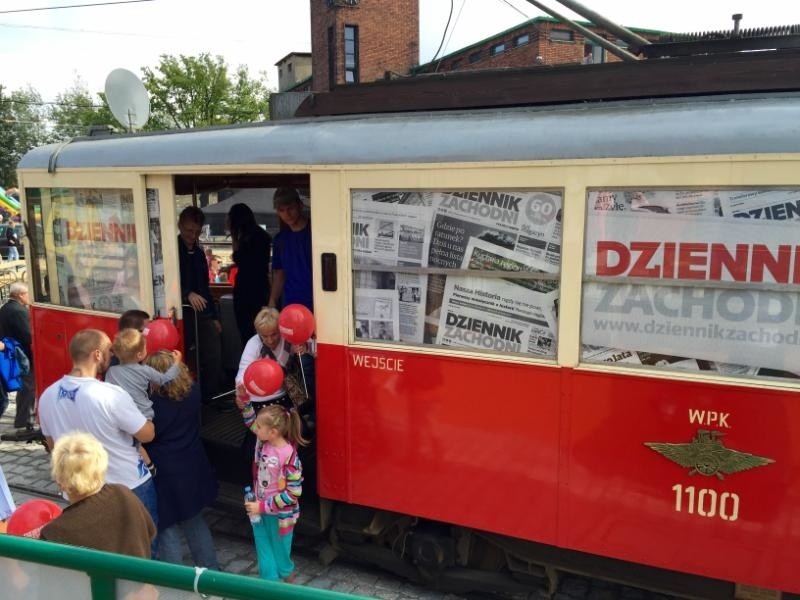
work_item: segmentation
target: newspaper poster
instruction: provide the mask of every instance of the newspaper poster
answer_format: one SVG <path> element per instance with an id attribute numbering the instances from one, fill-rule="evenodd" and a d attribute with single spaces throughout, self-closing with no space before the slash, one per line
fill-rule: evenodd
<path id="1" fill-rule="evenodd" d="M 800 284 L 800 248 L 797 244 L 796 226 L 792 220 L 730 216 L 725 219 L 697 214 L 658 214 L 654 212 L 604 212 L 589 210 L 585 263 L 586 275 L 603 278 L 584 284 L 582 332 L 582 343 L 697 360 L 701 370 L 713 370 L 702 362 L 746 367 L 714 367 L 718 372 L 734 370 L 740 374 L 751 374 L 755 368 L 791 372 L 800 364 L 800 296 L 793 287 Z M 782 203 L 788 215 L 787 202 L 793 196 L 789 192 L 761 193 L 729 191 L 720 197 L 722 211 L 756 209 L 774 214 Z M 655 366 L 686 368 L 669 361 Z M 663 285 L 687 280 L 695 285 Z M 627 283 L 629 278 L 637 278 L 642 284 Z"/>
<path id="2" fill-rule="evenodd" d="M 366 340 L 399 341 L 399 302 L 397 292 L 393 289 L 358 289 L 355 300 L 355 316 L 356 338 Z"/>
<path id="3" fill-rule="evenodd" d="M 166 299 L 166 291 L 162 242 L 161 229 L 160 225 L 161 221 L 160 213 L 159 194 L 157 189 L 147 188 L 146 194 L 151 262 L 153 294 L 155 315 L 167 316 Z"/>
<path id="4" fill-rule="evenodd" d="M 429 193 L 435 215 L 431 235 L 428 265 L 446 268 L 458 268 L 463 259 L 468 242 L 474 238 L 513 251 L 518 260 L 537 270 L 554 273 L 559 271 L 561 248 L 561 221 L 562 199 L 560 194 L 544 192 L 494 191 Z"/>
<path id="5" fill-rule="evenodd" d="M 553 323 L 549 317 L 553 312 L 557 291 L 546 293 L 536 293 L 513 281 L 464 277 L 448 277 L 444 292 L 444 300 L 441 308 L 436 343 L 442 345 L 503 352 L 526 353 L 544 357 L 554 357 L 557 343 L 553 333 Z"/>
<path id="6" fill-rule="evenodd" d="M 400 273 L 395 274 L 358 271 L 358 265 L 377 265 L 475 270 L 542 271 L 556 274 L 560 266 L 562 197 L 559 193 L 532 191 L 486 191 L 424 192 L 366 190 L 353 192 L 352 231 L 356 303 L 370 300 L 378 288 L 386 298 L 389 290 L 395 290 L 398 312 L 398 323 L 393 340 L 416 343 L 441 344 L 439 330 L 448 290 L 462 277 L 442 274 L 423 275 Z M 556 331 L 557 283 L 533 280 L 506 282 L 494 279 L 481 284 L 488 289 L 499 286 L 517 299 L 504 308 L 509 319 L 518 311 L 517 317 L 525 326 L 538 354 L 555 354 Z M 358 323 L 355 338 L 375 339 L 369 322 Z M 530 352 L 531 345 L 527 340 L 520 352 Z"/>
<path id="7" fill-rule="evenodd" d="M 139 287 L 135 220 L 134 216 L 132 191 L 120 189 L 83 189 L 70 190 L 53 200 L 52 221 L 56 268 L 60 300 L 62 304 L 79 308 L 121 313 L 128 309 L 141 307 L 141 291 Z"/>

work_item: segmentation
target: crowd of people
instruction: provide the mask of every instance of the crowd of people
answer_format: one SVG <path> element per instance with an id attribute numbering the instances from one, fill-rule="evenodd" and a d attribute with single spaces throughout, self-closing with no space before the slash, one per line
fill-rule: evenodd
<path id="1" fill-rule="evenodd" d="M 218 484 L 200 438 L 202 404 L 219 397 L 224 378 L 221 369 L 221 323 L 210 286 L 215 266 L 198 241 L 205 220 L 202 210 L 191 205 L 181 212 L 178 222 L 178 247 L 187 353 L 199 346 L 194 378 L 180 351 L 147 352 L 148 313 L 134 308 L 121 315 L 114 341 L 103 331 L 87 328 L 76 333 L 68 343 L 72 369 L 42 392 L 38 404 L 39 426 L 51 453 L 52 475 L 70 506 L 40 532 L 43 539 L 182 564 L 182 538 L 186 539 L 194 566 L 219 569 L 214 543 L 201 511 L 217 498 Z M 260 574 L 264 579 L 292 581 L 294 568 L 291 559 L 292 530 L 298 518 L 303 476 L 297 449 L 305 445 L 313 424 L 315 340 L 293 345 L 280 336 L 278 306 L 300 303 L 312 310 L 310 223 L 296 189 L 278 188 L 273 202 L 284 228 L 273 241 L 245 204 L 235 204 L 228 214 L 236 272 L 233 295 L 236 322 L 243 344 L 239 371 L 230 394 L 247 430 L 248 457 L 252 464 L 254 498 L 243 506 L 252 523 Z M 0 312 L 0 332 L 16 337 L 32 358 L 27 286 L 19 283 Z M 286 384 L 266 397 L 251 396 L 243 382 L 247 365 L 261 358 L 271 358 L 287 370 Z M 24 430 L 33 426 L 33 381 L 31 372 L 30 387 L 17 394 L 17 425 Z M 304 370 L 302 396 L 290 392 L 292 365 Z M 17 326 L 27 322 L 27 332 Z"/>

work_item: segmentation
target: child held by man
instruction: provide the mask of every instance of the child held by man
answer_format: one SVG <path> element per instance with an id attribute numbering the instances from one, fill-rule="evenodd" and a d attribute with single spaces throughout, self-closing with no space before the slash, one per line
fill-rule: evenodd
<path id="1" fill-rule="evenodd" d="M 104 381 L 120 386 L 132 397 L 136 406 L 144 417 L 149 420 L 153 420 L 154 412 L 149 394 L 150 386 L 163 387 L 177 377 L 180 372 L 181 353 L 176 350 L 172 351 L 174 362 L 167 371 L 163 373 L 151 367 L 140 363 L 147 357 L 146 337 L 140 330 L 132 328 L 126 328 L 119 331 L 115 337 L 112 348 L 113 352 L 120 363 L 109 367 Z M 156 469 L 145 449 L 139 444 L 139 452 L 148 470 L 155 476 Z"/>
<path id="2" fill-rule="evenodd" d="M 246 512 L 252 517 L 261 517 L 258 521 L 252 523 L 259 567 L 260 578 L 271 580 L 294 581 L 294 564 L 290 557 L 294 526 L 299 517 L 299 498 L 302 492 L 302 466 L 297 454 L 297 447 L 309 443 L 301 436 L 301 420 L 295 408 L 288 409 L 280 404 L 267 405 L 256 414 L 249 400 L 237 398 L 237 403 L 242 410 L 245 423 L 257 436 L 253 467 L 253 485 L 257 501 L 244 502 Z"/>

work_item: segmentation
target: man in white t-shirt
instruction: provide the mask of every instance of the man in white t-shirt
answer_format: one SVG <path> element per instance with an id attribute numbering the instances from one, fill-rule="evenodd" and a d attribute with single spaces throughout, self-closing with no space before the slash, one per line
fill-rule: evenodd
<path id="1" fill-rule="evenodd" d="M 76 333 L 70 341 L 69 350 L 73 365 L 72 371 L 47 388 L 39 398 L 38 412 L 41 429 L 50 448 L 62 436 L 75 431 L 87 432 L 97 438 L 108 452 L 109 460 L 106 482 L 124 485 L 132 490 L 144 504 L 157 525 L 156 495 L 154 483 L 134 443 L 134 438 L 146 444 L 154 439 L 154 425 L 140 413 L 130 395 L 120 387 L 97 379 L 109 367 L 112 341 L 101 330 L 85 329 Z"/>

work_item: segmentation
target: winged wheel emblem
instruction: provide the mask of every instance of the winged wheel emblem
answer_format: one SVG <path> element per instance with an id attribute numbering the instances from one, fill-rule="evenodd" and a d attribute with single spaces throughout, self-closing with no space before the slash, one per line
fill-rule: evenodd
<path id="1" fill-rule="evenodd" d="M 723 432 L 703 430 L 701 428 L 690 442 L 684 443 L 647 442 L 643 444 L 681 466 L 689 469 L 689 476 L 698 473 L 705 476 L 715 476 L 722 480 L 727 475 L 773 463 L 775 460 L 759 456 L 725 447 L 720 438 L 725 435 Z"/>

